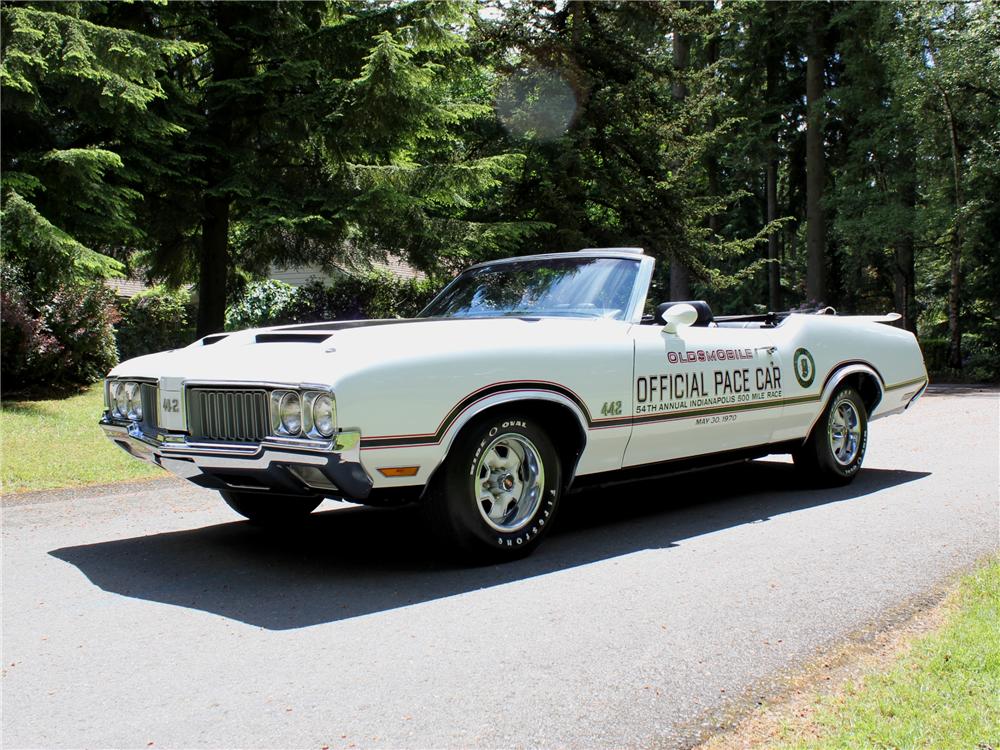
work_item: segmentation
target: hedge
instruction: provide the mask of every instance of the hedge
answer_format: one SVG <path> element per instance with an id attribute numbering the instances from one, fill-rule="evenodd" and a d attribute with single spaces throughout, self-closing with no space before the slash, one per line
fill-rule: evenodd
<path id="1" fill-rule="evenodd" d="M 284 324 L 314 322 L 326 320 L 370 319 L 416 316 L 437 292 L 438 285 L 428 280 L 402 279 L 386 272 L 373 272 L 356 276 L 341 275 L 325 283 L 316 281 L 297 289 L 281 282 L 273 280 L 251 283 L 242 298 L 227 310 L 227 330 Z"/>
<path id="2" fill-rule="evenodd" d="M 119 316 L 114 304 L 114 294 L 99 280 L 72 282 L 57 285 L 49 300 L 39 305 L 32 305 L 5 273 L 0 300 L 0 375 L 4 395 L 19 391 L 56 390 L 85 385 L 100 379 L 119 361 L 113 327 Z"/>
<path id="3" fill-rule="evenodd" d="M 158 286 L 139 293 L 122 305 L 121 312 L 122 317 L 117 329 L 118 347 L 123 360 L 155 352 L 183 347 L 192 342 L 196 338 L 195 312 L 191 304 L 191 295 L 186 289 L 171 290 Z"/>

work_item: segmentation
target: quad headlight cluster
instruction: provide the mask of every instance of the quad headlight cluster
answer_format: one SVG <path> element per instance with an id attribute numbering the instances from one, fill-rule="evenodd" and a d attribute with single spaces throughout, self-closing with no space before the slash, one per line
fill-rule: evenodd
<path id="1" fill-rule="evenodd" d="M 310 391 L 276 390 L 271 392 L 271 405 L 272 425 L 276 435 L 295 437 L 329 438 L 336 432 L 336 404 L 332 394 L 320 391 Z"/>
<path id="2" fill-rule="evenodd" d="M 140 422 L 143 418 L 142 401 L 140 383 L 132 381 L 111 381 L 109 388 L 109 409 L 112 417 L 119 419 L 126 419 Z"/>

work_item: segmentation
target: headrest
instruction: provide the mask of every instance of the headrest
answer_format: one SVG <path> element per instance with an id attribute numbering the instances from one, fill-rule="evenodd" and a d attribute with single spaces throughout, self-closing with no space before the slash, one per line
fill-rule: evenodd
<path id="1" fill-rule="evenodd" d="M 692 301 L 671 301 L 657 305 L 655 318 L 657 323 L 661 325 L 665 324 L 664 314 L 672 306 L 678 304 L 687 304 L 692 306 L 697 311 L 698 316 L 693 325 L 696 326 L 706 327 L 714 321 L 714 316 L 707 302 L 700 300 Z"/>

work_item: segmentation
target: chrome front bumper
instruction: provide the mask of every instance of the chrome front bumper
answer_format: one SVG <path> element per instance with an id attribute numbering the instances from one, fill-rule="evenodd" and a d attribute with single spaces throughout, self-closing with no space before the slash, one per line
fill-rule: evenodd
<path id="1" fill-rule="evenodd" d="M 364 500 L 372 490 L 372 481 L 360 463 L 360 432 L 341 432 L 331 441 L 321 446 L 308 440 L 297 446 L 292 440 L 268 439 L 259 444 L 189 443 L 182 435 L 160 433 L 146 434 L 138 424 L 110 421 L 106 415 L 99 423 L 108 438 L 133 456 L 159 466 L 198 485 L 218 490 L 263 491 Z"/>

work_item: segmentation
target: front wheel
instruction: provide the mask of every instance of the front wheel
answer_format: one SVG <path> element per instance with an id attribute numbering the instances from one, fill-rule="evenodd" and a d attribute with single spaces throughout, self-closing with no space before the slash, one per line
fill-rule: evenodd
<path id="1" fill-rule="evenodd" d="M 793 456 L 796 466 L 818 483 L 835 486 L 848 484 L 860 470 L 867 444 L 868 434 L 867 410 L 858 392 L 849 386 L 844 386 L 835 392 L 807 440 Z"/>
<path id="2" fill-rule="evenodd" d="M 529 416 L 513 412 L 497 413 L 474 421 L 459 434 L 446 461 L 437 473 L 423 502 L 425 516 L 432 532 L 449 547 L 475 559 L 501 561 L 525 556 L 536 548 L 553 522 L 559 504 L 562 476 L 558 455 L 547 433 Z"/>
<path id="3" fill-rule="evenodd" d="M 235 511 L 255 524 L 263 526 L 276 526 L 286 524 L 303 518 L 313 511 L 322 502 L 322 498 L 306 497 L 265 493 L 222 491 L 221 495 L 224 501 Z"/>

